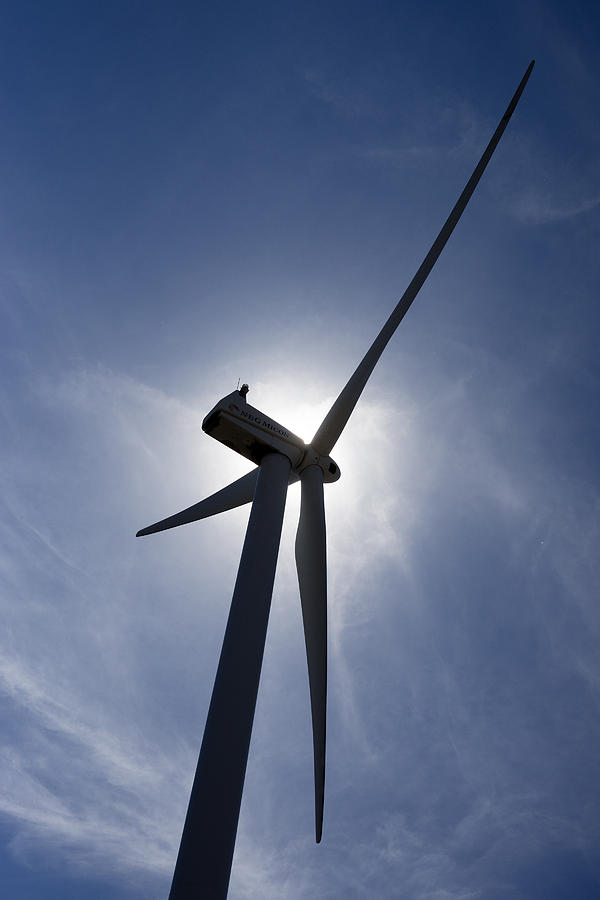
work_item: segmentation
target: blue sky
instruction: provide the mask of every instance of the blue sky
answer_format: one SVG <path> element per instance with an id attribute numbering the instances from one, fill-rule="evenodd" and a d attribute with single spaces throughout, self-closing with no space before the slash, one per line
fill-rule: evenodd
<path id="1" fill-rule="evenodd" d="M 247 519 L 247 509 L 138 541 L 135 530 L 202 498 L 249 469 L 245 462 L 201 433 L 203 415 L 241 379 L 250 383 L 249 401 L 308 440 L 420 263 L 473 167 L 532 56 L 537 65 L 512 121 L 463 219 L 378 367 L 335 452 L 343 479 L 327 488 L 330 656 L 328 757 L 323 844 L 314 845 L 310 711 L 293 546 L 299 506 L 298 488 L 290 489 L 230 890 L 231 900 L 388 897 L 415 900 L 585 900 L 599 895 L 600 675 L 598 424 L 598 241 L 600 226 L 599 15 L 592 3 L 305 3 L 18 5 L 4 11 L 1 33 L 0 380 L 0 611 L 0 879 L 7 897 L 162 899 L 168 892 Z"/>

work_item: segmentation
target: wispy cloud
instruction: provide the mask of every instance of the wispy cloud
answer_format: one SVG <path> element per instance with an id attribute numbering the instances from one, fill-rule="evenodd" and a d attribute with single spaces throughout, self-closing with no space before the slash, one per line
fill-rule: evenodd
<path id="1" fill-rule="evenodd" d="M 364 86 L 358 87 L 351 87 L 346 77 L 336 77 L 322 69 L 313 67 L 305 69 L 302 76 L 312 95 L 321 102 L 331 107 L 339 114 L 352 118 L 376 116 L 379 111 L 377 100 Z"/>
<path id="2" fill-rule="evenodd" d="M 514 200 L 513 207 L 514 214 L 525 223 L 534 225 L 551 224 L 571 219 L 596 209 L 600 204 L 600 193 L 590 197 L 574 197 L 561 203 L 557 197 L 551 191 L 538 192 L 532 189 L 524 192 Z M 572 192 L 576 190 L 573 185 Z"/>
<path id="3" fill-rule="evenodd" d="M 22 660 L 4 659 L 0 671 L 0 691 L 11 700 L 14 723 L 20 723 L 16 731 L 27 730 L 29 752 L 24 756 L 17 741 L 11 750 L 15 726 L 5 735 L 2 756 L 2 784 L 0 810 L 15 821 L 17 828 L 10 844 L 19 856 L 51 852 L 78 870 L 88 870 L 100 861 L 113 871 L 168 872 L 172 862 L 178 810 L 169 803 L 174 781 L 178 780 L 175 760 L 140 742 L 140 736 L 110 715 L 104 703 L 99 705 L 84 694 L 61 686 L 56 672 L 47 669 L 34 673 Z"/>

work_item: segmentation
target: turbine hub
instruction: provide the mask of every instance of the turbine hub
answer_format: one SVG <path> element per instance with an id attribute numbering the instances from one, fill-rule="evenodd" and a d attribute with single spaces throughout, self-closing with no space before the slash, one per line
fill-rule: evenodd
<path id="1" fill-rule="evenodd" d="M 323 456 L 318 453 L 312 445 L 307 445 L 304 456 L 301 463 L 293 470 L 299 474 L 310 465 L 317 465 L 322 469 L 324 483 L 331 483 L 337 481 L 341 475 L 341 470 L 335 461 L 329 456 Z"/>

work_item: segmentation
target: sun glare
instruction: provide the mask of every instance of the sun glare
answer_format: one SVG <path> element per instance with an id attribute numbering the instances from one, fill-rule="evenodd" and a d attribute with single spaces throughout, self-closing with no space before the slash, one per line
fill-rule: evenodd
<path id="1" fill-rule="evenodd" d="M 334 397 L 319 398 L 319 391 L 316 385 L 312 388 L 303 384 L 301 394 L 297 381 L 286 378 L 270 382 L 259 382 L 250 386 L 250 392 L 247 399 L 249 403 L 263 412 L 309 443 L 332 404 Z"/>

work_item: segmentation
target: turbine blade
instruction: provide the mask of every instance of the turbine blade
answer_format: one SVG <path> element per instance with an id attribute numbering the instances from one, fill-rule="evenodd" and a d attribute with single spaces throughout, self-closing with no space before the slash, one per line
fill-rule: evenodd
<path id="1" fill-rule="evenodd" d="M 239 479 L 207 498 L 173 515 L 143 529 L 136 533 L 137 537 L 155 533 L 215 515 L 220 513 L 249 503 L 253 501 L 259 470 L 258 467 Z M 288 486 L 299 480 L 299 476 L 292 472 L 288 480 Z"/>
<path id="2" fill-rule="evenodd" d="M 315 793 L 315 810 L 316 842 L 320 842 L 322 834 L 324 799 L 326 725 L 327 657 L 327 585 L 326 562 L 326 536 L 322 471 L 317 465 L 310 465 L 301 474 L 301 509 L 295 547 L 295 551 L 301 601 L 309 679 L 313 736 Z"/>
<path id="3" fill-rule="evenodd" d="M 196 521 L 243 505 L 253 500 L 259 469 L 257 468 L 244 476 L 207 498 L 169 517 L 138 531 L 136 536 L 144 536 Z"/>
<path id="4" fill-rule="evenodd" d="M 462 214 L 499 142 L 520 98 L 534 65 L 532 60 L 499 124 L 474 171 L 437 237 L 409 285 L 377 337 L 321 424 L 310 444 L 321 454 L 329 455 L 340 436 L 381 354 L 411 305 L 432 269 Z"/>

